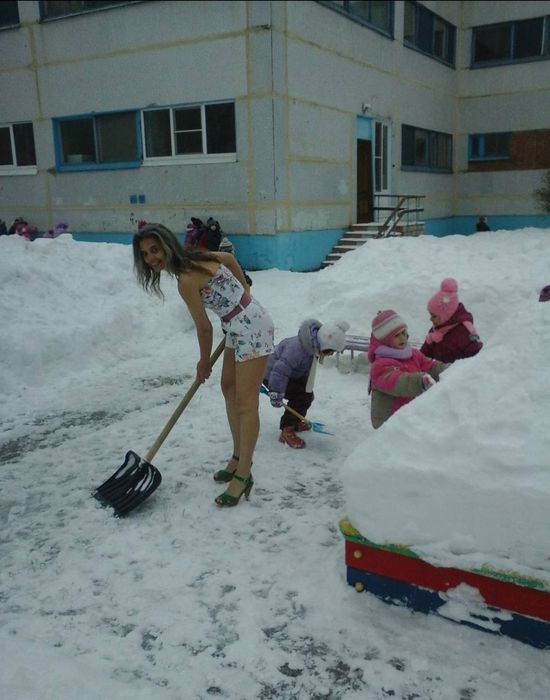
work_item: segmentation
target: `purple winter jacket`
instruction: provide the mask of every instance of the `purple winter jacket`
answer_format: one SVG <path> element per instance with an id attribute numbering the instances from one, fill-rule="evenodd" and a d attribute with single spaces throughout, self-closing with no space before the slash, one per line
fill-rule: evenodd
<path id="1" fill-rule="evenodd" d="M 317 319 L 308 319 L 301 323 L 297 336 L 286 338 L 276 345 L 273 353 L 269 356 L 264 380 L 264 384 L 273 392 L 285 393 L 289 379 L 308 376 L 315 356 L 319 351 L 316 341 L 316 332 L 322 325 Z"/>

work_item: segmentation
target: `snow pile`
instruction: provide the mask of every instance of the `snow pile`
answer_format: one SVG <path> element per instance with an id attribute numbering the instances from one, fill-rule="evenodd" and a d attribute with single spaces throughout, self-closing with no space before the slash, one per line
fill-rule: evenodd
<path id="1" fill-rule="evenodd" d="M 411 546 L 421 557 L 440 565 L 474 568 L 484 564 L 550 580 L 550 530 L 547 523 L 550 510 L 550 432 L 547 425 L 550 412 L 550 376 L 548 354 L 550 343 L 550 304 L 538 303 L 538 292 L 550 272 L 547 232 L 529 230 L 513 233 L 485 234 L 460 240 L 460 247 L 453 247 L 450 239 L 421 241 L 434 249 L 428 266 L 418 269 L 415 287 L 407 284 L 417 259 L 411 259 L 408 271 L 405 240 L 392 257 L 407 274 L 384 295 L 382 257 L 363 255 L 362 262 L 370 265 L 369 297 L 379 297 L 379 308 L 394 307 L 409 323 L 413 338 L 422 339 L 416 319 L 431 291 L 418 295 L 430 269 L 430 290 L 436 289 L 440 277 L 457 276 L 460 298 L 473 313 L 485 347 L 477 357 L 453 363 L 437 386 L 403 408 L 376 432 L 370 432 L 348 458 L 342 470 L 350 521 L 364 536 L 378 543 L 403 543 Z M 452 259 L 441 256 L 448 241 Z M 434 280 L 433 269 L 442 271 Z"/>

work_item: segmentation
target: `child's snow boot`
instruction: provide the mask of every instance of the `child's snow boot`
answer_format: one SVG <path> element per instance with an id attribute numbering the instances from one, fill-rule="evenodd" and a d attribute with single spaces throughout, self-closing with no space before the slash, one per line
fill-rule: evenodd
<path id="1" fill-rule="evenodd" d="M 291 426 L 286 426 L 281 432 L 279 437 L 279 441 L 286 444 L 291 447 L 296 449 L 300 449 L 305 448 L 306 444 L 304 440 L 297 436 L 293 427 Z"/>
<path id="2" fill-rule="evenodd" d="M 295 432 L 300 432 L 307 431 L 311 430 L 311 424 L 305 421 L 300 421 L 294 428 Z"/>

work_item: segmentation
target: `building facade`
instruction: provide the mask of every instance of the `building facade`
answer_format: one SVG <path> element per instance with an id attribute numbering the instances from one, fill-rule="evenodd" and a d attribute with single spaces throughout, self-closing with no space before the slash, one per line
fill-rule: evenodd
<path id="1" fill-rule="evenodd" d="M 4 98 L 0 105 L 0 217 L 9 224 L 18 215 L 44 230 L 65 218 L 75 238 L 128 242 L 139 220 L 158 221 L 182 233 L 191 216 L 217 219 L 236 246 L 240 261 L 250 269 L 315 270 L 349 225 L 378 217 L 377 204 L 391 204 L 399 194 L 421 197 L 426 232 L 436 235 L 473 232 L 478 215 L 486 216 L 492 228 L 517 228 L 527 225 L 550 226 L 550 217 L 537 209 L 533 193 L 550 167 L 550 2 L 390 2 L 319 2 L 305 0 L 89 2 L 85 1 L 4 2 L 0 4 L 0 84 Z"/>

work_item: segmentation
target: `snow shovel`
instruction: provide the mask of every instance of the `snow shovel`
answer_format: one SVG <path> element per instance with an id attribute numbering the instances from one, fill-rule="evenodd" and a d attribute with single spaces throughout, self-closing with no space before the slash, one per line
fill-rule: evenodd
<path id="1" fill-rule="evenodd" d="M 143 459 L 131 449 L 126 454 L 124 462 L 111 477 L 101 484 L 91 495 L 104 505 L 113 506 L 115 517 L 123 517 L 141 503 L 157 489 L 162 479 L 160 472 L 151 462 L 153 458 L 186 407 L 200 386 L 200 381 L 196 379 L 177 407 L 157 439 Z M 220 342 L 210 358 L 210 362 L 213 366 L 225 348 L 225 336 Z"/>
<path id="2" fill-rule="evenodd" d="M 334 435 L 325 429 L 325 425 L 323 423 L 311 421 L 297 412 L 286 403 L 283 402 L 283 407 L 290 413 L 300 420 L 309 425 L 314 432 L 316 432 L 328 435 Z M 269 395 L 269 390 L 266 386 L 262 384 L 260 390 L 260 392 L 264 394 Z"/>

